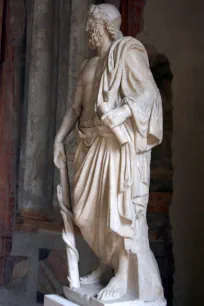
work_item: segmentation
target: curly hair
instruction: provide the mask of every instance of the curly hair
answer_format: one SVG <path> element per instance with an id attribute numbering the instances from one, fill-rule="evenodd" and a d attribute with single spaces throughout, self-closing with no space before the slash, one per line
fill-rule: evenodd
<path id="1" fill-rule="evenodd" d="M 121 17 L 118 18 L 111 22 L 106 23 L 106 27 L 108 32 L 110 36 L 114 41 L 123 37 L 123 35 L 121 31 L 120 32 Z"/>
<path id="2" fill-rule="evenodd" d="M 110 36 L 113 40 L 116 40 L 122 38 L 123 36 L 122 32 L 120 30 L 121 23 L 121 19 L 120 15 L 117 19 L 111 20 L 106 11 L 105 11 L 99 6 L 95 5 L 91 5 L 89 13 L 89 17 L 93 18 L 94 21 L 98 24 L 105 25 L 108 32 Z"/>

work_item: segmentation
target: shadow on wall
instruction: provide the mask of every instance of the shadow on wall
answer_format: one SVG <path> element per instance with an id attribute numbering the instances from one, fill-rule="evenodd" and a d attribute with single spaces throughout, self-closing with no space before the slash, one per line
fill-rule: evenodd
<path id="1" fill-rule="evenodd" d="M 171 203 L 173 189 L 172 188 L 172 177 L 173 173 L 172 162 L 172 151 L 171 147 L 173 123 L 172 120 L 172 97 L 172 85 L 173 75 L 168 58 L 164 54 L 158 53 L 154 46 L 146 44 L 145 46 L 149 57 L 150 66 L 153 76 L 158 87 L 162 98 L 163 112 L 163 140 L 161 144 L 152 150 L 151 171 L 150 198 L 148 212 L 147 216 L 149 228 L 150 244 L 158 263 L 164 288 L 165 296 L 168 302 L 168 306 L 172 306 L 173 296 L 173 282 L 174 266 L 171 231 L 169 212 L 169 207 Z"/>

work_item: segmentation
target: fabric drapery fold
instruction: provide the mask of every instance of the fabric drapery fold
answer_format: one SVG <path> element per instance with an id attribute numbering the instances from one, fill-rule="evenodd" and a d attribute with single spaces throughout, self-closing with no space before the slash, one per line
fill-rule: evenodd
<path id="1" fill-rule="evenodd" d="M 134 213 L 131 201 L 131 187 L 124 192 L 120 192 L 119 188 L 120 172 L 121 156 L 120 147 L 115 137 L 108 128 L 101 126 L 102 127 L 82 128 L 78 128 L 79 144 L 75 158 L 75 164 L 76 172 L 74 182 L 75 187 L 74 194 L 74 212 L 76 224 L 78 224 L 81 230 L 83 235 L 90 246 L 100 258 L 102 257 L 105 262 L 109 262 L 117 250 L 121 241 L 121 237 L 133 237 L 134 232 L 131 226 L 134 219 Z M 90 230 L 93 230 L 93 235 L 90 235 Z M 129 157 L 125 155 L 125 160 Z"/>
<path id="2" fill-rule="evenodd" d="M 132 112 L 132 121 L 134 128 L 136 151 L 141 152 L 149 150 L 161 142 L 163 134 L 162 107 L 161 97 L 158 89 L 149 68 L 148 56 L 144 47 L 139 41 L 131 37 L 125 37 L 113 43 L 110 50 L 107 64 L 100 83 L 98 98 L 95 108 L 99 107 L 102 102 L 107 102 L 110 109 L 113 109 L 125 103 L 129 106 Z M 120 92 L 120 96 L 117 94 Z"/>

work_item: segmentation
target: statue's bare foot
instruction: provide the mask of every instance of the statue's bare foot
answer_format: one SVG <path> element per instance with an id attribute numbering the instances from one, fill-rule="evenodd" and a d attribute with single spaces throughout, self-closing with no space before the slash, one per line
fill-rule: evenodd
<path id="1" fill-rule="evenodd" d="M 101 300 L 107 300 L 107 301 L 119 299 L 123 297 L 126 294 L 127 290 L 127 281 L 123 274 L 122 276 L 121 273 L 117 273 L 110 281 L 107 286 L 98 293 L 97 298 Z"/>
<path id="2" fill-rule="evenodd" d="M 106 269 L 106 266 L 104 264 L 100 264 L 98 268 L 89 274 L 83 277 L 80 277 L 80 280 L 81 284 L 91 284 L 98 283 L 100 281 L 101 277 L 104 273 Z"/>

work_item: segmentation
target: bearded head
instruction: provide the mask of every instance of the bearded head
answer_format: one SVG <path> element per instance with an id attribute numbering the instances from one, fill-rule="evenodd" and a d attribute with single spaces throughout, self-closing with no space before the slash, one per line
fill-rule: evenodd
<path id="1" fill-rule="evenodd" d="M 88 33 L 88 38 L 89 46 L 91 49 L 95 49 L 100 47 L 102 43 L 105 33 L 107 33 L 113 41 L 117 40 L 123 36 L 120 30 L 121 22 L 121 15 L 117 8 L 110 4 L 101 4 L 99 5 L 91 5 L 89 12 L 89 16 L 88 18 L 86 30 Z"/>

